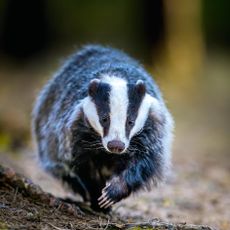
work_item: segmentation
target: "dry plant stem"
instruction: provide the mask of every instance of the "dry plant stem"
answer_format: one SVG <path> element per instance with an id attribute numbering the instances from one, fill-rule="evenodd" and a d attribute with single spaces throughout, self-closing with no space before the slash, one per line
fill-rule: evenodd
<path id="1" fill-rule="evenodd" d="M 15 189 L 15 197 L 19 193 L 21 193 L 32 198 L 36 202 L 41 202 L 46 204 L 52 207 L 57 207 L 59 210 L 74 216 L 73 218 L 77 217 L 81 217 L 82 221 L 85 217 L 86 221 L 80 222 L 78 226 L 74 226 L 73 230 L 74 229 L 111 229 L 115 230 L 132 229 L 143 229 L 166 230 L 213 230 L 215 229 L 207 226 L 197 225 L 192 225 L 184 223 L 170 223 L 166 222 L 156 219 L 146 222 L 135 222 L 135 221 L 127 223 L 122 219 L 115 213 L 110 216 L 108 216 L 94 212 L 79 203 L 80 204 L 71 204 L 69 203 L 54 197 L 53 195 L 46 193 L 37 185 L 33 184 L 31 180 L 28 179 L 23 176 L 18 174 L 13 170 L 9 168 L 6 168 L 0 165 L 0 185 L 10 186 Z M 49 224 L 51 227 L 57 229 L 62 229 L 54 226 L 50 223 Z"/>

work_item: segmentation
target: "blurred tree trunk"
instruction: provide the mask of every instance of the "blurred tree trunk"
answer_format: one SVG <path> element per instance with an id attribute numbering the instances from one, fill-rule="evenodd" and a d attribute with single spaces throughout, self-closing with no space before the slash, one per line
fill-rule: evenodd
<path id="1" fill-rule="evenodd" d="M 191 0 L 164 0 L 165 12 L 166 36 L 166 44 L 165 57 L 164 64 L 166 68 L 166 78 L 169 85 L 173 85 L 174 90 L 175 92 L 176 87 L 181 88 L 178 90 L 179 94 L 182 89 L 183 92 L 190 92 L 194 86 L 197 79 L 201 73 L 202 69 L 203 60 L 204 54 L 204 49 L 202 29 L 201 14 L 201 1 L 199 0 L 189 1 Z"/>

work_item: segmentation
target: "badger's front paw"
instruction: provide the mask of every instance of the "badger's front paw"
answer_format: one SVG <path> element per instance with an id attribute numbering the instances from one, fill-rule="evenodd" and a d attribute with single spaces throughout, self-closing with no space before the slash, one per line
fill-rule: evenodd
<path id="1" fill-rule="evenodd" d="M 126 197 L 130 194 L 130 192 L 124 180 L 121 179 L 123 178 L 118 177 L 114 177 L 113 179 L 109 181 L 103 189 L 102 191 L 102 195 L 98 198 L 98 203 L 100 207 L 105 209 L 111 206 L 122 199 Z"/>

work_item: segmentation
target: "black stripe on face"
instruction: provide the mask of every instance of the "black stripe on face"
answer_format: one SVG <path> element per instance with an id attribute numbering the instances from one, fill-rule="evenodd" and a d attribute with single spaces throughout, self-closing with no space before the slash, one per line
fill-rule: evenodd
<path id="1" fill-rule="evenodd" d="M 96 86 L 97 87 L 93 86 L 94 88 L 90 90 L 93 90 L 94 91 L 89 93 L 96 106 L 97 114 L 98 112 L 99 121 L 103 128 L 103 134 L 105 137 L 108 133 L 110 124 L 110 114 L 109 97 L 111 89 L 109 84 L 100 82 L 98 82 Z"/>
<path id="2" fill-rule="evenodd" d="M 139 90 L 135 84 L 128 84 L 128 95 L 129 103 L 127 112 L 126 129 L 126 136 L 128 139 L 131 130 L 135 124 L 135 123 L 138 113 L 139 108 L 145 95 L 145 91 Z"/>

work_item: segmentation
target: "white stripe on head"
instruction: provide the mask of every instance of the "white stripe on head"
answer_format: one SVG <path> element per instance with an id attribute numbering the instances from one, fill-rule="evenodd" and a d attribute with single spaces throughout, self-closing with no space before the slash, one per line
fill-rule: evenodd
<path id="1" fill-rule="evenodd" d="M 123 79 L 118 77 L 112 76 L 103 76 L 102 79 L 103 82 L 107 83 L 111 86 L 110 97 L 110 124 L 109 131 L 107 136 L 103 138 L 103 143 L 105 147 L 109 141 L 115 140 L 119 140 L 125 143 L 125 148 L 129 147 L 128 146 L 128 141 L 126 137 L 126 129 L 125 131 L 127 114 L 128 104 L 128 95 L 127 82 Z"/>
<path id="2" fill-rule="evenodd" d="M 82 105 L 83 111 L 87 118 L 90 124 L 94 129 L 96 132 L 102 136 L 103 136 L 103 128 L 100 123 L 99 120 L 99 119 L 95 104 L 89 96 L 84 99 L 83 98 Z"/>
<path id="3" fill-rule="evenodd" d="M 153 97 L 148 94 L 146 94 L 143 99 L 139 108 L 137 117 L 135 123 L 134 127 L 132 128 L 130 132 L 129 139 L 130 139 L 142 129 L 147 119 L 149 114 L 150 108 L 153 108 L 157 115 L 160 111 L 160 104 L 157 99 Z"/>

